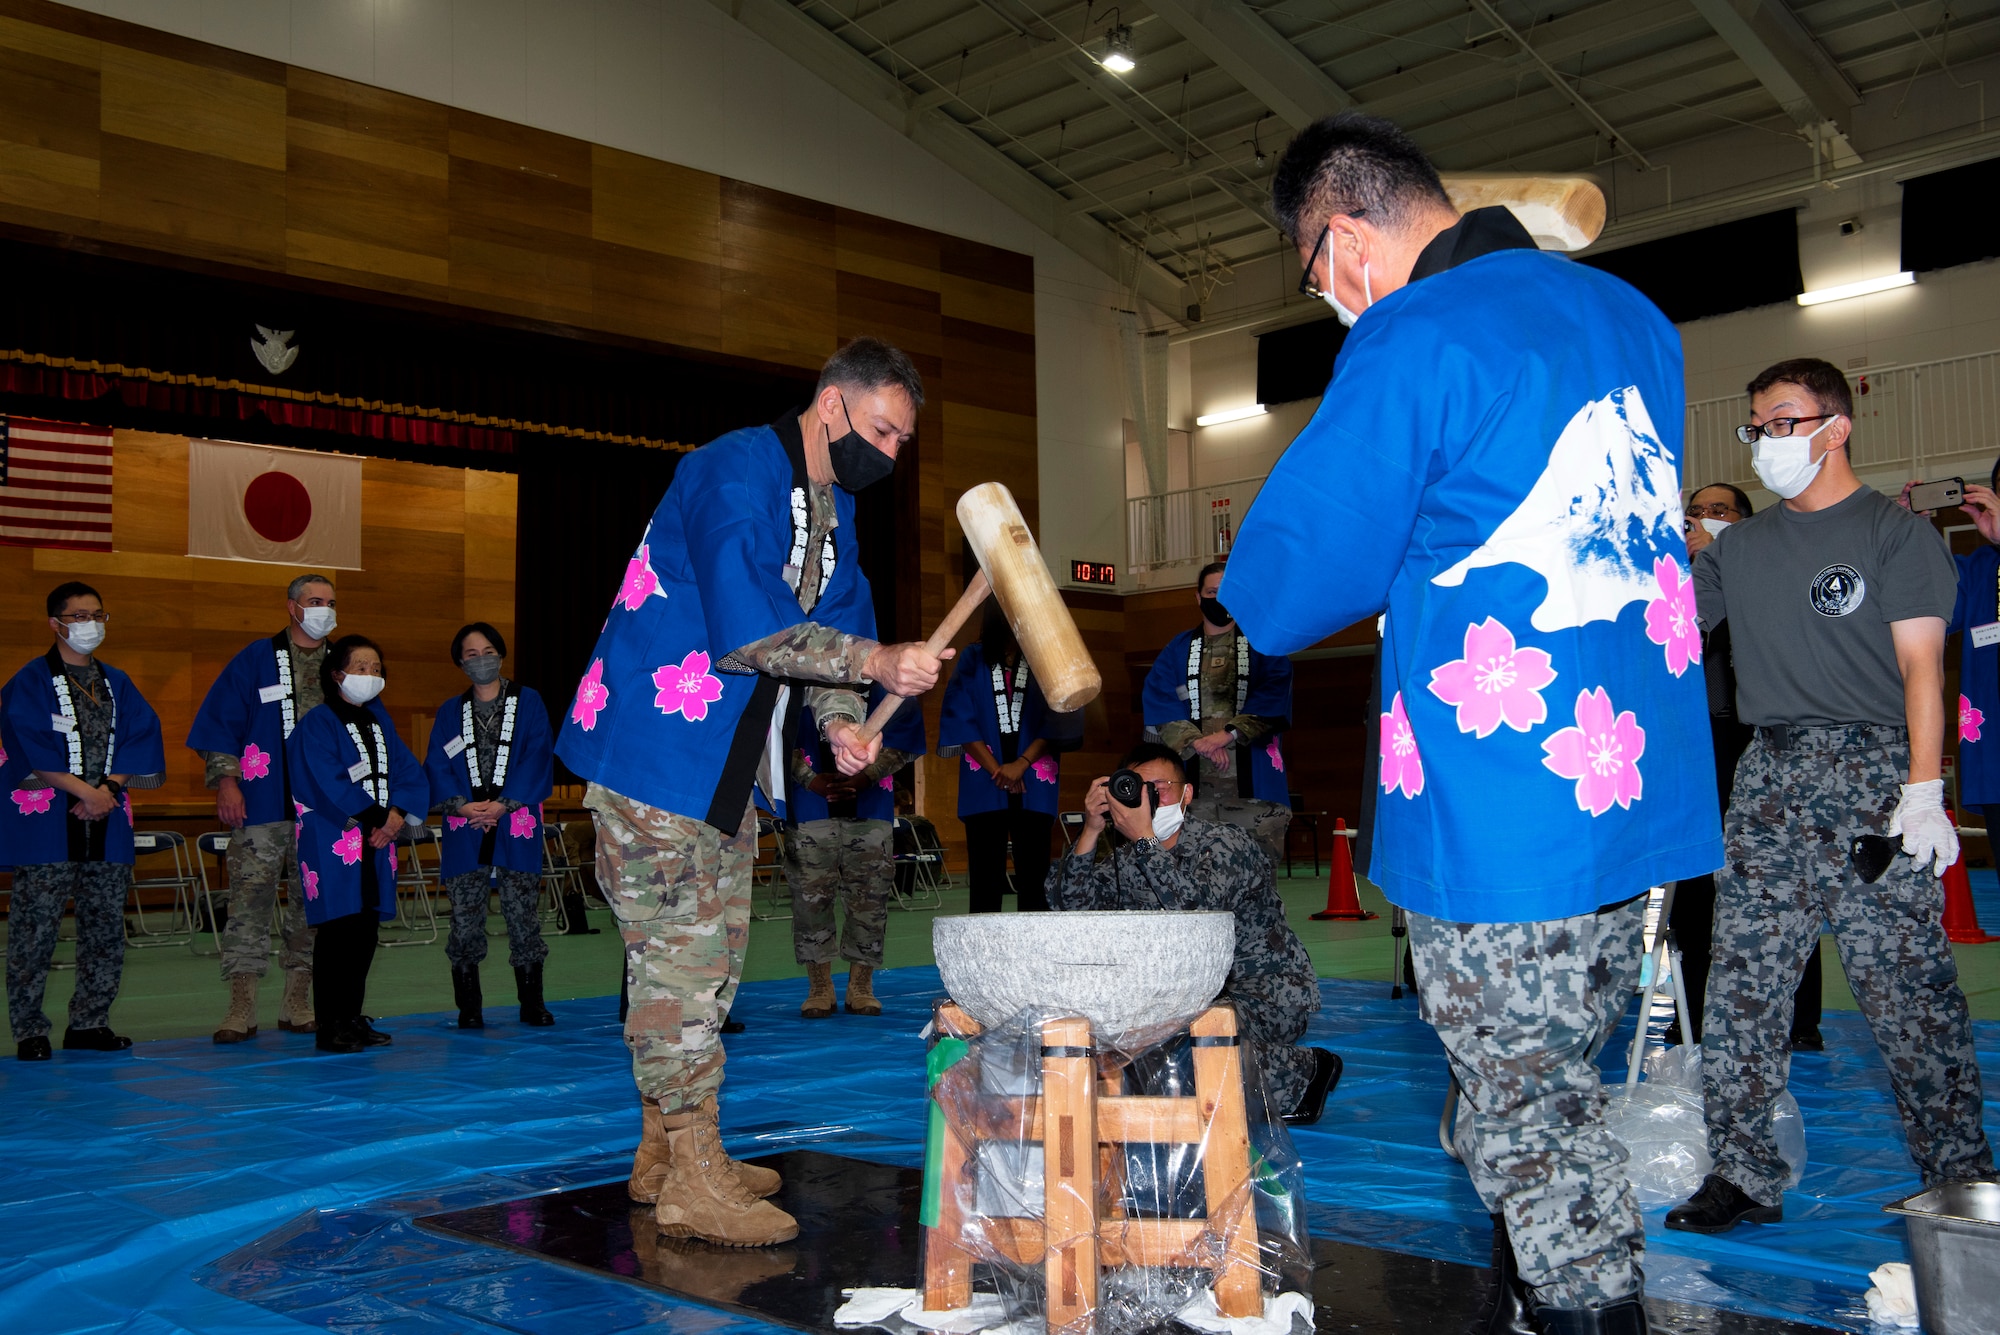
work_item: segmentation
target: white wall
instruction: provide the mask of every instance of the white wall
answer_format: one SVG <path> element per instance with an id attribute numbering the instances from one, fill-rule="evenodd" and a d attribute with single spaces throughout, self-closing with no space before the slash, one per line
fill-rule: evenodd
<path id="1" fill-rule="evenodd" d="M 703 0 L 71 0 L 72 6 L 298 66 L 1026 253 L 1035 257 L 1042 548 L 1063 576 L 1071 556 L 1123 563 L 1123 394 L 1113 311 L 1124 299 L 1115 282 Z"/>

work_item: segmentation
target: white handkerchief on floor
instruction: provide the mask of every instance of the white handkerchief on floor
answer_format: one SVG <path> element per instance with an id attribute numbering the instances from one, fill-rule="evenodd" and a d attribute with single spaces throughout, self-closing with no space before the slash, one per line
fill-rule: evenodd
<path id="1" fill-rule="evenodd" d="M 1302 1317 L 1309 1330 L 1314 1326 L 1313 1303 L 1307 1295 L 1295 1292 L 1284 1292 L 1266 1300 L 1263 1315 L 1235 1318 L 1222 1316 L 1211 1291 L 1204 1290 L 1199 1298 L 1177 1313 L 1176 1317 L 1180 1322 L 1211 1335 L 1290 1335 L 1296 1320 Z"/>
<path id="2" fill-rule="evenodd" d="M 833 1314 L 836 1326 L 863 1326 L 876 1324 L 887 1319 L 909 1303 L 915 1291 L 905 1288 L 873 1288 L 865 1287 L 842 1291 L 847 1301 Z"/>
<path id="3" fill-rule="evenodd" d="M 1866 1302 L 1871 1320 L 1877 1324 L 1899 1329 L 1916 1329 L 1919 1325 L 1912 1270 L 1907 1263 L 1893 1262 L 1882 1265 L 1869 1273 L 1874 1286 L 1866 1293 Z"/>
<path id="4" fill-rule="evenodd" d="M 997 1294 L 974 1291 L 969 1307 L 948 1311 L 924 1311 L 922 1294 L 917 1294 L 901 1311 L 902 1318 L 913 1325 L 945 1335 L 971 1335 L 1005 1325 L 1007 1318 L 1006 1304 Z"/>

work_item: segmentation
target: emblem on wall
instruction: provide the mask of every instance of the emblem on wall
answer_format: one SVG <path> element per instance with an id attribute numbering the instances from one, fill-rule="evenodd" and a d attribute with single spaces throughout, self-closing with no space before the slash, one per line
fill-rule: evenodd
<path id="1" fill-rule="evenodd" d="M 281 374 L 292 366 L 300 352 L 299 347 L 288 346 L 289 340 L 293 338 L 295 331 L 275 331 L 261 325 L 256 325 L 259 338 L 251 340 L 252 350 L 260 364 L 272 375 Z"/>

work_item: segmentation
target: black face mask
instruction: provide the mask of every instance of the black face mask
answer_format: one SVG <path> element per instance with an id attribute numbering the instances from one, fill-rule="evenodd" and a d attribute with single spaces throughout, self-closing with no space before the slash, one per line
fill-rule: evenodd
<path id="1" fill-rule="evenodd" d="M 842 406 L 850 429 L 842 437 L 829 439 L 828 452 L 836 482 L 851 493 L 858 492 L 887 478 L 893 472 L 894 460 L 871 444 L 855 430 L 845 406 L 843 395 Z"/>
<path id="2" fill-rule="evenodd" d="M 1222 603 L 1214 597 L 1201 597 L 1199 601 L 1202 614 L 1210 624 L 1225 627 L 1231 624 L 1232 619 Z"/>

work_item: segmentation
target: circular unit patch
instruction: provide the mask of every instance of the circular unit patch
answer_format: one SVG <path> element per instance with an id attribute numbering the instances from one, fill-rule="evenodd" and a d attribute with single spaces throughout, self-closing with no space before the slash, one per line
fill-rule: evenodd
<path id="1" fill-rule="evenodd" d="M 1847 616 L 1861 607 L 1866 595 L 1865 581 L 1859 571 L 1846 563 L 1837 563 L 1824 568 L 1814 579 L 1809 593 L 1813 609 L 1824 617 L 1835 618 Z"/>
<path id="2" fill-rule="evenodd" d="M 312 514 L 312 503 L 306 488 L 298 479 L 283 471 L 273 470 L 259 475 L 246 488 L 243 500 L 244 514 L 252 528 L 263 538 L 273 543 L 289 543 L 301 536 L 309 526 Z"/>

